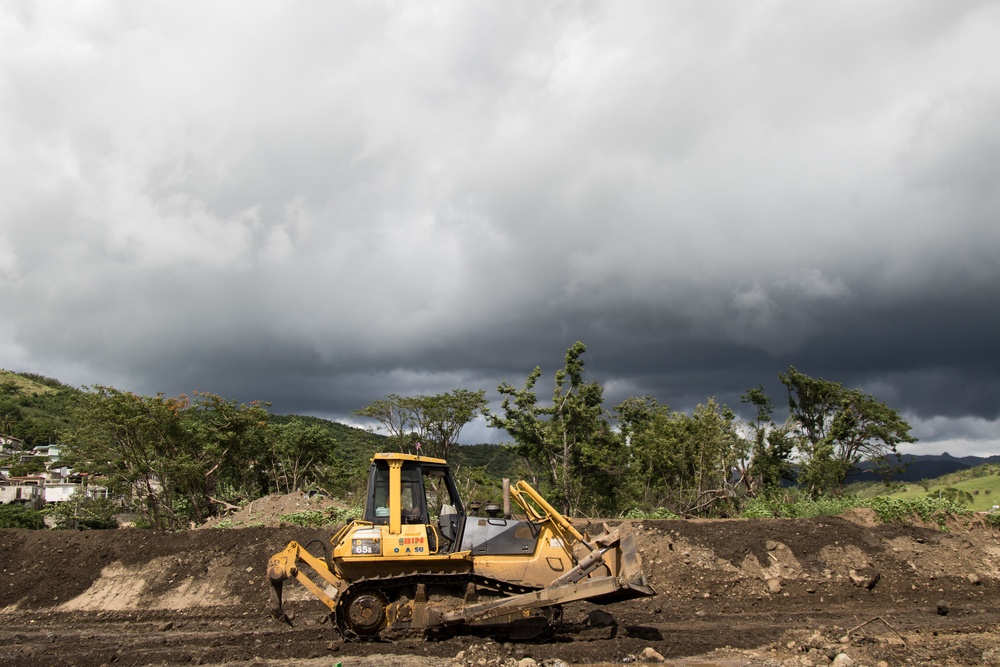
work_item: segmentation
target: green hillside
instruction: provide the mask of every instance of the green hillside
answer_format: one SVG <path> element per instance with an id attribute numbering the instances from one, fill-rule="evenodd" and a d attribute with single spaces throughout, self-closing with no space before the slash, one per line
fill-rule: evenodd
<path id="1" fill-rule="evenodd" d="M 30 373 L 18 373 L 0 369 L 0 432 L 21 439 L 27 448 L 58 442 L 62 431 L 70 425 L 75 401 L 82 391 L 50 378 Z"/>
<path id="2" fill-rule="evenodd" d="M 946 496 L 950 487 L 971 495 L 972 501 L 968 506 L 972 511 L 988 511 L 995 505 L 1000 505 L 1000 465 L 988 464 L 953 473 L 931 480 L 926 480 L 922 483 L 906 484 L 904 488 L 887 495 L 892 498 L 910 499 L 931 496 Z"/>

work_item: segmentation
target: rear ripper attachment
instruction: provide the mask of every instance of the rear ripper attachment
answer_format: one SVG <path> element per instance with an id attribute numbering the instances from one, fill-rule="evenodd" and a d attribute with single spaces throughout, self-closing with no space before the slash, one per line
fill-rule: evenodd
<path id="1" fill-rule="evenodd" d="M 292 623 L 282 606 L 282 582 L 295 578 L 329 609 L 339 629 L 348 638 L 376 638 L 385 630 L 485 631 L 523 640 L 547 636 L 559 622 L 562 604 L 584 600 L 603 603 L 656 594 L 647 582 L 631 531 L 625 523 L 592 536 L 580 532 L 523 480 L 508 491 L 525 516 L 519 520 L 493 510 L 487 518 L 466 513 L 446 460 L 383 452 L 372 458 L 363 520 L 354 521 L 338 530 L 330 540 L 331 550 L 319 558 L 294 541 L 270 559 L 268 568 L 273 616 Z M 318 582 L 300 568 L 307 566 Z"/>

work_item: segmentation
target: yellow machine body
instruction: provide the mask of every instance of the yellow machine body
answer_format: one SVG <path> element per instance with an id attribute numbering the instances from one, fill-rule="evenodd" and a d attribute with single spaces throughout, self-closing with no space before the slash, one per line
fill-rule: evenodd
<path id="1" fill-rule="evenodd" d="M 500 627 L 529 638 L 550 629 L 558 619 L 561 604 L 578 600 L 607 601 L 654 594 L 646 580 L 632 534 L 625 524 L 591 537 L 580 532 L 523 480 L 509 490 L 512 498 L 520 506 L 524 517 L 469 514 L 463 505 L 445 460 L 404 454 L 376 454 L 371 463 L 364 518 L 344 526 L 334 534 L 320 558 L 293 541 L 269 560 L 268 573 L 272 586 L 273 614 L 290 622 L 281 605 L 282 581 L 294 577 L 328 607 L 344 635 L 374 636 L 385 629 L 423 628 Z M 323 581 L 319 584 L 299 568 L 304 563 Z"/>

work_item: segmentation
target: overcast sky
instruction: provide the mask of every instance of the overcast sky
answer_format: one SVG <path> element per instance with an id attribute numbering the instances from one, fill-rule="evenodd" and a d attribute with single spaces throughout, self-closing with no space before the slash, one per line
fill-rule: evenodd
<path id="1" fill-rule="evenodd" d="M 209 391 L 234 399 L 271 401 L 274 412 L 312 414 L 356 424 L 349 412 L 383 396 L 484 388 L 492 401 L 501 380 L 519 386 L 536 364 L 550 380 L 574 340 L 586 342 L 587 378 L 604 383 L 607 408 L 628 396 L 649 395 L 683 412 L 713 396 L 740 410 L 739 394 L 761 383 L 782 404 L 778 373 L 787 367 L 868 391 L 903 413 L 920 439 L 910 453 L 1000 454 L 1000 3 L 985 1 L 689 2 L 42 2 L 0 3 L 0 368 L 45 374 L 73 385 L 107 384 L 139 393 Z M 467 442 L 505 439 L 477 422 L 463 433 Z"/>

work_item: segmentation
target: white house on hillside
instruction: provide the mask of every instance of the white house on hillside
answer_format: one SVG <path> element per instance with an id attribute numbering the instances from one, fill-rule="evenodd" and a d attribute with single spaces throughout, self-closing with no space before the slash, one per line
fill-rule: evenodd
<path id="1" fill-rule="evenodd" d="M 10 475 L 10 468 L 0 470 L 0 504 L 20 503 L 38 509 L 48 503 L 64 502 L 70 500 L 74 493 L 83 490 L 88 498 L 108 498 L 108 491 L 106 487 L 88 483 L 88 476 L 85 472 L 75 474 L 69 466 L 52 464 L 57 462 L 62 450 L 62 445 L 51 445 L 36 446 L 29 452 L 21 452 L 20 461 L 26 462 L 36 458 L 48 459 L 45 471 L 23 476 L 14 477 Z"/>

